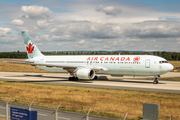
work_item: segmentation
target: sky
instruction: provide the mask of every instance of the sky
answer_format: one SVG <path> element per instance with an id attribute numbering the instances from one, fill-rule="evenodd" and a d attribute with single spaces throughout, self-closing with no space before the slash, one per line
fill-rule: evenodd
<path id="1" fill-rule="evenodd" d="M 25 47 L 22 38 L 21 31 L 26 31 L 38 48 L 42 51 L 114 51 L 118 50 L 133 51 L 157 51 L 180 52 L 180 0 L 0 0 L 0 52 L 25 51 Z"/>

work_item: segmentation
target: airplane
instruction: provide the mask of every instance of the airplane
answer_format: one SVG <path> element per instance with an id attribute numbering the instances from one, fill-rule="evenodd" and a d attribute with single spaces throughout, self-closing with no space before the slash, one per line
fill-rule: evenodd
<path id="1" fill-rule="evenodd" d="M 139 76 L 154 76 L 154 80 L 153 82 L 154 84 L 158 84 L 158 78 L 161 75 L 173 70 L 174 67 L 165 59 L 164 58 L 152 55 L 57 55 L 47 56 L 43 55 L 26 32 L 27 31 L 21 31 L 27 53 L 28 59 L 27 59 L 23 62 L 21 62 L 23 64 L 28 64 L 49 72 L 70 73 L 69 81 L 77 81 L 80 79 L 93 80 L 99 78 L 95 75 L 98 74 L 104 74 L 113 76 L 118 77 L 123 77 L 124 75 Z M 10 62 L 13 63 L 20 63 L 20 62 Z"/>

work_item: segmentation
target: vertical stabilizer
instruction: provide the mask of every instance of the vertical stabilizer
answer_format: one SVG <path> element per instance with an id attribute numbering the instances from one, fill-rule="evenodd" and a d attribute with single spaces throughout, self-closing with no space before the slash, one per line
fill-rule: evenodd
<path id="1" fill-rule="evenodd" d="M 27 31 L 23 31 L 21 32 L 22 34 L 22 38 L 23 36 L 26 52 L 27 50 L 28 59 L 31 58 L 38 57 L 39 56 L 43 56 L 43 55 L 36 46 L 33 42 L 32 40 L 26 32 Z"/>

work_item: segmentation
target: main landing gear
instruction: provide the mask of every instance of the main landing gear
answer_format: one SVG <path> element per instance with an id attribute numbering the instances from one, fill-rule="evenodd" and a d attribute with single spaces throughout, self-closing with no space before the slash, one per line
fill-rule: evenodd
<path id="1" fill-rule="evenodd" d="M 78 77 L 69 77 L 68 80 L 71 81 L 78 81 L 79 80 Z M 97 80 L 98 78 L 96 75 L 93 79 L 93 80 Z"/>
<path id="2" fill-rule="evenodd" d="M 96 75 L 93 79 L 93 80 L 97 80 L 98 78 Z"/>
<path id="3" fill-rule="evenodd" d="M 79 80 L 78 77 L 69 77 L 69 81 L 78 81 Z"/>

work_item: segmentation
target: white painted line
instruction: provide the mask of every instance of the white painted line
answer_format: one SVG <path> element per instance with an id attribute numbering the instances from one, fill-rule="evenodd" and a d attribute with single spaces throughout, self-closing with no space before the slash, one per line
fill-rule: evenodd
<path id="1" fill-rule="evenodd" d="M 66 120 L 71 120 L 69 118 L 59 117 L 58 118 Z"/>
<path id="2" fill-rule="evenodd" d="M 0 116 L 6 116 L 1 114 L 0 114 Z"/>
<path id="3" fill-rule="evenodd" d="M 0 107 L 2 109 L 7 109 L 4 107 Z"/>
<path id="4" fill-rule="evenodd" d="M 44 116 L 48 116 L 45 114 L 38 113 L 38 115 Z"/>

